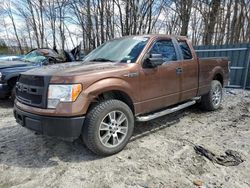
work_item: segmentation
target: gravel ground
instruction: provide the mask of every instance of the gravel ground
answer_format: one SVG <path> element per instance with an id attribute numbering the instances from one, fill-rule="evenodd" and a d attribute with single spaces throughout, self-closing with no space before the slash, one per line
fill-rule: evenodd
<path id="1" fill-rule="evenodd" d="M 224 99 L 222 107 L 218 111 L 212 112 L 204 112 L 195 107 L 190 108 L 150 122 L 136 125 L 134 136 L 131 141 L 123 151 L 113 156 L 103 158 L 95 156 L 90 152 L 78 141 L 70 143 L 59 140 L 38 135 L 18 125 L 15 121 L 12 114 L 12 105 L 10 101 L 0 101 L 0 187 L 91 187 L 181 187 L 179 188 L 196 187 L 193 181 L 200 180 L 205 184 L 201 187 L 250 188 L 250 91 L 236 90 L 227 90 L 224 94 Z M 213 163 L 207 159 L 196 154 L 193 148 L 194 144 L 201 145 L 217 154 L 223 154 L 228 149 L 237 150 L 245 161 L 237 166 L 226 167 Z"/>

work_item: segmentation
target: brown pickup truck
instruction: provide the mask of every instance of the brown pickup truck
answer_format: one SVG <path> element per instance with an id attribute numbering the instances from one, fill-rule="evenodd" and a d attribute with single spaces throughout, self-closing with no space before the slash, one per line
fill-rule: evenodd
<path id="1" fill-rule="evenodd" d="M 115 39 L 105 43 L 91 52 L 83 62 L 54 65 L 31 70 L 21 74 L 16 86 L 16 97 L 14 109 L 14 115 L 18 123 L 27 128 L 45 135 L 58 137 L 72 141 L 80 137 L 90 150 L 99 155 L 109 155 L 119 152 L 125 147 L 133 133 L 134 121 L 148 121 L 198 103 L 206 110 L 215 110 L 220 107 L 222 98 L 222 87 L 228 84 L 229 68 L 229 61 L 225 58 L 212 58 L 198 59 L 189 41 L 184 37 L 180 37 L 164 35 L 145 35 L 143 36 L 132 36 Z"/>

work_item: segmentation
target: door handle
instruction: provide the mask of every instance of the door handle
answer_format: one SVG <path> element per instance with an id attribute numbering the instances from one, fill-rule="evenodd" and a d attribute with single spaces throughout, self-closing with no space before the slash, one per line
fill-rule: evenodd
<path id="1" fill-rule="evenodd" d="M 183 69 L 179 67 L 180 68 L 176 68 L 176 74 L 181 74 L 183 71 Z"/>

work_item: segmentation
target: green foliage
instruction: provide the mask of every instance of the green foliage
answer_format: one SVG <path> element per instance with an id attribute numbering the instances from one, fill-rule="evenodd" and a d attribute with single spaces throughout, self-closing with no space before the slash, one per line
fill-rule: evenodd
<path id="1" fill-rule="evenodd" d="M 0 54 L 8 54 L 9 52 L 8 48 L 4 40 L 0 40 Z"/>

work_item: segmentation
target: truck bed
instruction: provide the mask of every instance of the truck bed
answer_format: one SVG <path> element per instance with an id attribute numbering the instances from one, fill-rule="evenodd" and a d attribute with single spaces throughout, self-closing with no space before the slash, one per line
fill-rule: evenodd
<path id="1" fill-rule="evenodd" d="M 224 75 L 224 78 L 221 78 L 222 85 L 224 86 L 228 84 L 229 78 L 229 61 L 227 57 L 210 57 L 208 58 L 198 58 L 199 62 L 199 90 L 198 95 L 202 95 L 207 93 L 209 90 L 211 81 L 216 74 Z"/>

